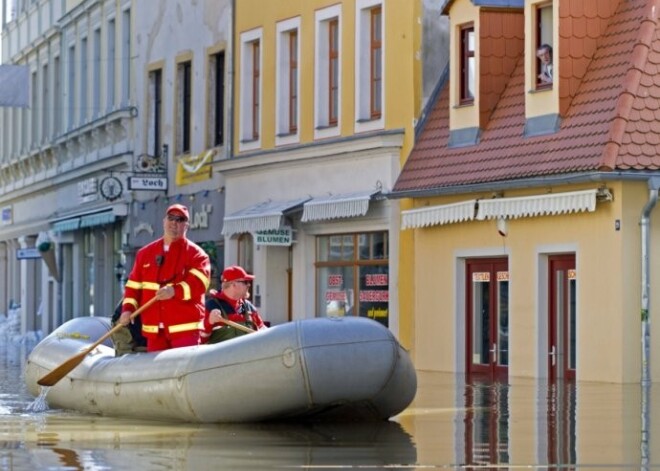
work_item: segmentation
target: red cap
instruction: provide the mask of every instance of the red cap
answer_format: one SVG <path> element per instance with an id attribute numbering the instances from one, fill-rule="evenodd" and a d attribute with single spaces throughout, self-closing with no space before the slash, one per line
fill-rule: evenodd
<path id="1" fill-rule="evenodd" d="M 187 207 L 183 205 L 179 204 L 174 204 L 170 206 L 169 206 L 166 212 L 166 214 L 176 214 L 186 218 L 186 220 L 189 220 L 189 215 Z"/>
<path id="2" fill-rule="evenodd" d="M 238 266 L 230 266 L 225 268 L 222 274 L 222 282 L 241 281 L 251 281 L 256 278 L 252 275 L 248 274 L 242 267 Z"/>

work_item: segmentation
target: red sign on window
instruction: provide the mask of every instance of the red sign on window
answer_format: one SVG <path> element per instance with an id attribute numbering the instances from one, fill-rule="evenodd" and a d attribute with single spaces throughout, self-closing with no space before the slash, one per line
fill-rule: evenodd
<path id="1" fill-rule="evenodd" d="M 328 287 L 341 287 L 343 284 L 343 276 L 341 275 L 329 275 L 328 278 Z"/>

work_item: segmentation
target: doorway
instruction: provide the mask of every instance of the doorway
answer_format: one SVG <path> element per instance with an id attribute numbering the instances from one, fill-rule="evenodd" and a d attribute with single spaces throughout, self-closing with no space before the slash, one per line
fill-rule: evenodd
<path id="1" fill-rule="evenodd" d="M 548 358 L 548 364 L 549 378 L 551 382 L 561 379 L 574 380 L 576 375 L 576 327 L 577 323 L 576 300 L 577 275 L 574 254 L 555 255 L 549 258 L 548 291 L 549 295 L 548 318 L 548 343 L 549 347 Z"/>
<path id="2" fill-rule="evenodd" d="M 466 370 L 470 376 L 476 375 L 484 378 L 496 380 L 506 380 L 508 376 L 509 352 L 509 281 L 508 262 L 506 258 L 474 259 L 466 261 L 466 337 Z"/>

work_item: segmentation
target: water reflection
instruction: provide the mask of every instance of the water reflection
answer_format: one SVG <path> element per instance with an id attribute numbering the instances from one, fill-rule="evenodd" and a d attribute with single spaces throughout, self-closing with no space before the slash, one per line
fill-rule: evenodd
<path id="1" fill-rule="evenodd" d="M 289 424 L 193 425 L 91 416 L 63 410 L 29 411 L 33 399 L 23 385 L 22 373 L 28 348 L 14 343 L 3 343 L 0 337 L 0 470 L 44 469 L 53 470 L 154 470 L 323 468 L 412 469 L 512 469 L 521 467 L 535 469 L 650 469 L 660 466 L 660 440 L 654 439 L 653 424 L 660 424 L 660 411 L 644 416 L 643 410 L 654 403 L 652 396 L 659 393 L 649 387 L 646 401 L 639 384 L 623 385 L 592 383 L 546 383 L 529 379 L 512 378 L 508 384 L 484 381 L 467 381 L 460 375 L 418 372 L 418 393 L 411 407 L 389 422 L 366 424 Z M 249 407 L 249 395 L 244 402 Z"/>

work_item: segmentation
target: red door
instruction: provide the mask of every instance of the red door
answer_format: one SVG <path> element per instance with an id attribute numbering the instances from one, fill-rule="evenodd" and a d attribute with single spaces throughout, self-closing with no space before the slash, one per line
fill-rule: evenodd
<path id="1" fill-rule="evenodd" d="M 577 275 L 575 267 L 575 254 L 553 256 L 549 258 L 549 286 L 548 327 L 549 337 L 548 368 L 550 381 L 555 381 L 559 379 L 574 380 L 576 372 L 576 292 Z"/>
<path id="2" fill-rule="evenodd" d="M 509 333 L 508 314 L 508 296 L 509 276 L 507 259 L 475 259 L 467 261 L 466 294 L 466 323 L 467 329 L 466 350 L 466 370 L 469 375 L 476 375 L 494 379 L 506 379 L 508 375 L 508 337 Z"/>

